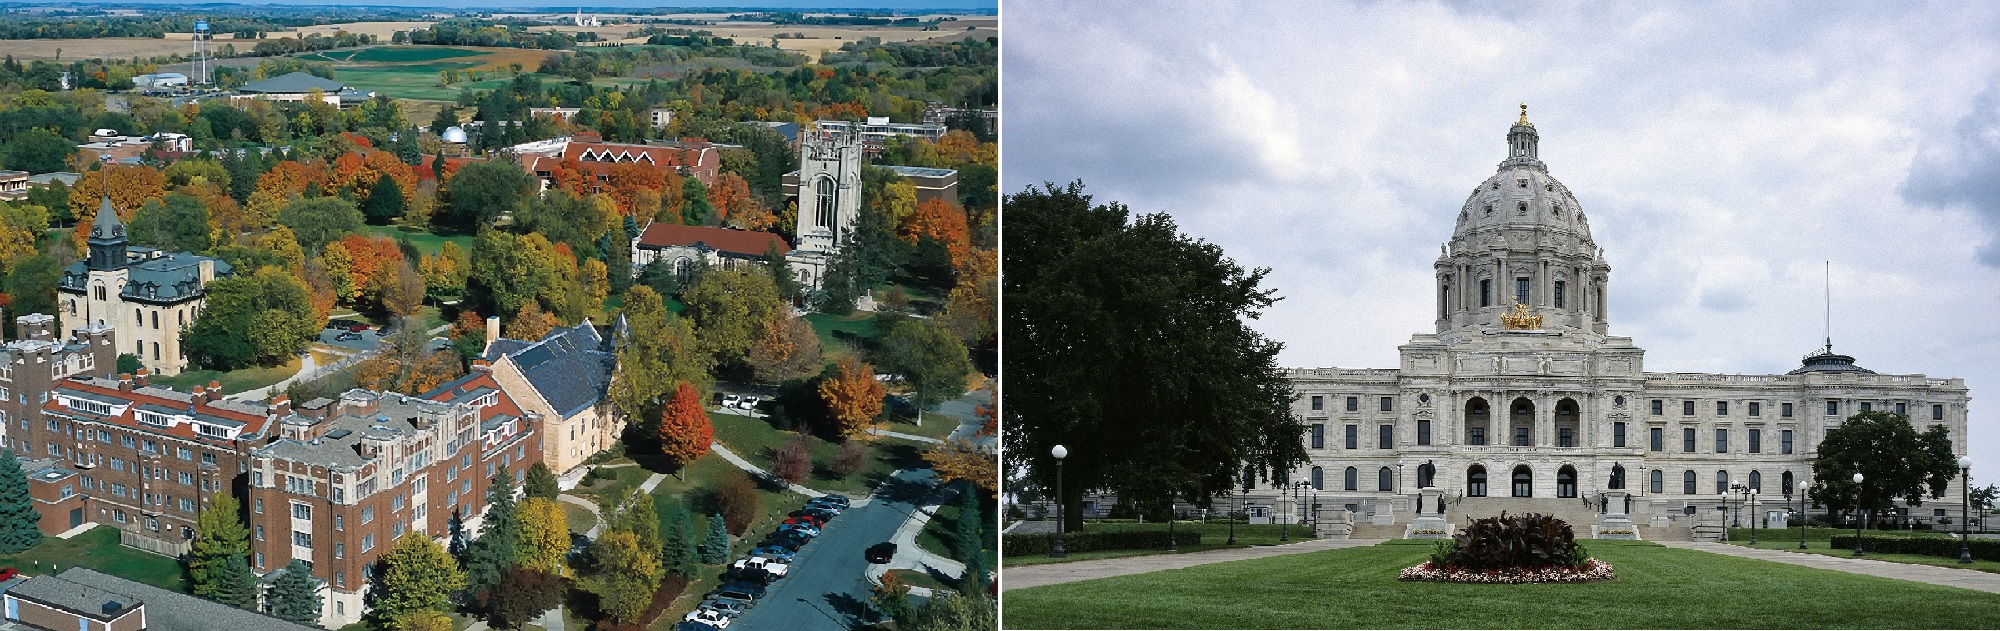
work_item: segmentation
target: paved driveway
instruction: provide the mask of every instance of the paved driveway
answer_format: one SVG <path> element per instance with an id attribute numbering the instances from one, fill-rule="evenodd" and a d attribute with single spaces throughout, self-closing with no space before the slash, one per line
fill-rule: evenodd
<path id="1" fill-rule="evenodd" d="M 879 487 L 872 502 L 847 511 L 827 524 L 824 534 L 802 548 L 787 577 L 773 583 L 762 601 L 750 608 L 729 627 L 733 630 L 849 629 L 862 627 L 862 621 L 873 616 L 867 606 L 870 585 L 864 574 L 869 565 L 863 555 L 867 547 L 890 539 L 916 506 L 933 488 L 934 472 L 928 469 L 905 470 Z"/>

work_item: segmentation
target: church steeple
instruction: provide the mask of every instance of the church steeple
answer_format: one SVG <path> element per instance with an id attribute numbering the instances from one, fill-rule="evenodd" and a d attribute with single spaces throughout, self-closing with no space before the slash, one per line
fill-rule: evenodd
<path id="1" fill-rule="evenodd" d="M 125 228 L 120 220 L 107 194 L 102 199 L 87 242 L 89 250 L 88 268 L 94 271 L 110 271 L 124 268 L 126 264 L 126 248 L 128 241 Z"/>
<path id="2" fill-rule="evenodd" d="M 1527 104 L 1522 102 L 1520 118 L 1510 129 L 1508 136 L 1509 149 L 1507 158 L 1501 166 L 1524 165 L 1540 168 L 1546 168 L 1538 159 L 1538 135 L 1532 123 L 1527 120 Z"/>

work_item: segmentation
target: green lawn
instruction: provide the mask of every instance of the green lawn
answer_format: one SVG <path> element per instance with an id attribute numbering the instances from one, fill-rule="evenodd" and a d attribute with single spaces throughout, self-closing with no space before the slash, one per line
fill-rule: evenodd
<path id="1" fill-rule="evenodd" d="M 188 370 L 177 375 L 151 377 L 150 382 L 186 392 L 196 385 L 205 387 L 212 381 L 219 381 L 225 394 L 232 394 L 273 384 L 297 374 L 300 368 L 300 360 L 292 359 L 282 366 L 272 367 L 251 367 L 227 372 L 211 370 Z"/>
<path id="2" fill-rule="evenodd" d="M 877 335 L 873 314 L 865 312 L 857 312 L 848 316 L 838 316 L 820 313 L 812 313 L 805 316 L 820 339 L 822 348 L 835 348 L 842 339 L 867 339 Z"/>
<path id="3" fill-rule="evenodd" d="M 698 540 L 707 532 L 712 490 L 724 475 L 745 475 L 742 471 L 718 456 L 709 454 L 687 465 L 681 473 L 687 480 L 669 475 L 652 493 L 663 529 L 673 508 L 685 504 L 693 516 L 693 531 Z M 775 530 L 791 511 L 797 510 L 807 499 L 803 496 L 759 485 L 762 513 L 732 544 L 733 562 Z M 702 595 L 720 584 L 723 565 L 706 565 L 674 604 L 662 616 L 654 628 L 666 629 L 699 604 Z"/>
<path id="4" fill-rule="evenodd" d="M 1852 547 L 1832 548 L 1829 539 L 1823 538 L 1816 540 L 1808 539 L 1807 547 L 1802 550 L 1798 548 L 1797 530 L 1792 530 L 1792 538 L 1772 538 L 1769 531 L 1760 531 L 1757 545 L 1751 546 L 1747 535 L 1740 539 L 1732 539 L 1731 544 L 1762 549 L 1771 549 L 1848 558 L 1853 558 Z M 1985 560 L 1976 560 L 1970 565 L 1960 565 L 1956 556 L 1947 557 L 1912 554 L 1888 554 L 1868 550 L 1864 547 L 1865 559 L 1976 570 L 1988 572 L 2000 573 L 2000 562 Z"/>
<path id="5" fill-rule="evenodd" d="M 633 488 L 637 487 L 653 474 L 642 467 L 632 466 L 629 467 L 601 468 L 597 470 L 612 474 L 613 478 L 592 480 L 587 484 L 581 484 L 567 493 L 588 499 L 602 506 L 608 501 L 614 501 L 623 497 Z"/>
<path id="6" fill-rule="evenodd" d="M 437 86 L 439 71 L 449 69 L 461 70 L 477 66 L 477 62 L 438 61 L 429 63 L 379 67 L 342 67 L 336 72 L 341 82 L 358 89 L 378 92 L 392 98 L 444 101 L 455 100 L 461 89 L 492 90 L 507 84 L 512 79 L 504 76 L 474 82 L 464 81 L 448 86 Z"/>
<path id="7" fill-rule="evenodd" d="M 942 414 L 931 413 L 924 416 L 925 423 L 921 426 L 915 425 L 912 418 L 906 418 L 901 415 L 897 415 L 891 418 L 889 422 L 883 424 L 882 429 L 889 431 L 933 438 L 942 439 L 957 429 L 960 421 L 956 418 Z"/>
<path id="8" fill-rule="evenodd" d="M 423 254 L 435 254 L 446 241 L 454 242 L 466 252 L 470 252 L 473 239 L 473 235 L 456 235 L 446 236 L 424 231 L 406 231 L 396 226 L 387 226 L 365 225 L 361 231 L 368 236 L 382 236 L 398 241 L 407 238 Z"/>
<path id="9" fill-rule="evenodd" d="M 1599 583 L 1567 585 L 1490 585 L 1399 582 L 1397 572 L 1426 559 L 1430 541 L 1393 541 L 1379 545 L 1208 565 L 1192 568 L 1008 591 L 1004 624 L 1020 628 L 1740 628 L 1759 629 L 1828 628 L 2000 628 L 2000 595 L 1668 548 L 1647 542 L 1591 541 L 1591 553 L 1616 567 L 1618 579 Z"/>
<path id="10" fill-rule="evenodd" d="M 941 557 L 953 559 L 957 558 L 952 552 L 957 524 L 963 516 L 956 499 L 941 506 L 932 518 L 918 534 L 917 543 L 922 548 Z M 990 571 L 998 567 L 998 550 L 981 547 L 985 568 Z M 961 488 L 961 492 L 971 492 L 966 488 Z"/>
<path id="11" fill-rule="evenodd" d="M 557 502 L 564 512 L 568 528 L 572 533 L 579 534 L 587 533 L 597 522 L 596 515 L 585 508 L 569 502 Z"/>
<path id="12" fill-rule="evenodd" d="M 1236 524 L 1234 530 L 1238 543 L 1249 545 L 1275 545 L 1313 539 L 1313 533 L 1309 527 L 1302 527 L 1297 524 Z M 1223 543 L 1229 540 L 1230 525 L 1220 522 L 1207 524 L 1184 520 L 1175 522 L 1174 528 L 1176 532 L 1200 531 L 1203 543 Z M 1130 531 L 1163 532 L 1169 530 L 1165 523 L 1085 523 L 1084 531 L 1107 532 Z"/>
<path id="13" fill-rule="evenodd" d="M 448 47 L 432 46 L 377 46 L 350 51 L 330 51 L 305 54 L 298 57 L 305 60 L 362 63 L 398 63 L 423 62 L 464 57 L 487 56 L 490 52 Z"/>
<path id="14" fill-rule="evenodd" d="M 1007 567 L 1037 565 L 1140 556 L 1172 554 L 1162 549 L 1139 549 L 1135 550 L 1110 550 L 1068 553 L 1066 557 L 1061 559 L 1052 558 L 1044 554 L 1006 557 L 1003 563 Z M 1234 546 L 1218 543 L 1204 543 L 1197 545 L 1180 545 L 1178 554 L 1224 549 L 1246 548 L 1251 546 L 1240 544 Z"/>
<path id="15" fill-rule="evenodd" d="M 836 461 L 841 448 L 838 444 L 812 437 L 814 470 L 801 484 L 812 489 L 858 497 L 865 496 L 896 470 L 918 465 L 920 447 L 907 441 L 893 440 L 864 440 L 859 443 L 870 452 L 861 470 L 844 478 L 834 475 L 830 466 Z M 728 446 L 732 452 L 768 471 L 773 454 L 799 433 L 777 428 L 768 420 L 711 411 L 711 421 L 715 431 L 715 439 Z"/>
<path id="16" fill-rule="evenodd" d="M 183 567 L 177 559 L 153 554 L 120 545 L 119 529 L 104 524 L 67 540 L 45 537 L 39 545 L 19 554 L 0 556 L 0 566 L 12 567 L 28 575 L 52 573 L 72 567 L 79 566 L 178 592 L 187 592 L 189 588 Z"/>

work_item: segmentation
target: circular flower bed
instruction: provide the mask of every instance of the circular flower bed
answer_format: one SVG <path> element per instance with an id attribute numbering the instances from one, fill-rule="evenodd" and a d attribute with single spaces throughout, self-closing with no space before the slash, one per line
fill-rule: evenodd
<path id="1" fill-rule="evenodd" d="M 1398 580 L 1407 581 L 1508 584 L 1553 583 L 1577 583 L 1610 580 L 1616 577 L 1612 565 L 1593 558 L 1580 568 L 1557 566 L 1480 570 L 1474 570 L 1452 566 L 1436 567 L 1431 561 L 1401 570 Z"/>

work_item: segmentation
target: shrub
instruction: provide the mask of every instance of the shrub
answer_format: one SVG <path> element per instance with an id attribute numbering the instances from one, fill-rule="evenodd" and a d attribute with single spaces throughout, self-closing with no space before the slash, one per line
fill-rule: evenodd
<path id="1" fill-rule="evenodd" d="M 1572 529 L 1566 522 L 1551 516 L 1532 513 L 1510 517 L 1503 511 L 1500 516 L 1475 520 L 1457 534 L 1446 565 L 1476 570 L 1523 568 L 1562 565 L 1580 568 L 1587 558 L 1576 543 Z"/>
<path id="2" fill-rule="evenodd" d="M 832 472 L 838 477 L 845 478 L 857 473 L 865 466 L 867 451 L 857 441 L 849 440 L 843 444 L 831 467 Z"/>
<path id="3" fill-rule="evenodd" d="M 1962 545 L 1958 538 L 1932 535 L 1912 536 L 1882 535 L 1867 535 L 1862 538 L 1862 548 L 1868 552 L 1895 554 L 1910 554 L 1954 558 L 1959 556 Z M 1972 556 L 1979 560 L 2000 561 L 2000 540 L 1984 539 L 1972 539 L 1969 543 Z M 1831 536 L 1830 549 L 1853 549 L 1856 537 L 1849 534 Z"/>
<path id="4" fill-rule="evenodd" d="M 736 535 L 742 535 L 761 510 L 761 498 L 754 482 L 743 472 L 733 472 L 724 476 L 715 488 L 715 497 L 716 507 L 721 514 L 730 533 Z"/>
<path id="5" fill-rule="evenodd" d="M 1063 534 L 1063 542 L 1066 552 L 1081 552 L 1107 550 L 1164 549 L 1168 542 L 1168 530 L 1163 529 L 1155 531 L 1072 532 Z M 1047 554 L 1051 551 L 1057 535 L 1053 533 L 1004 534 L 1002 548 L 1006 556 L 1019 556 Z M 1197 545 L 1201 543 L 1201 533 L 1195 531 L 1179 530 L 1173 533 L 1174 542 L 1180 545 Z"/>
<path id="6" fill-rule="evenodd" d="M 781 447 L 773 456 L 771 474 L 778 479 L 790 484 L 796 484 L 806 479 L 812 470 L 811 451 L 811 439 L 803 434 L 795 436 Z"/>

